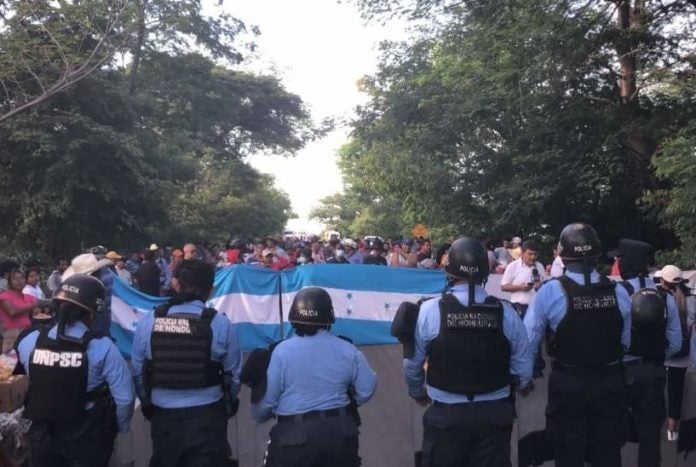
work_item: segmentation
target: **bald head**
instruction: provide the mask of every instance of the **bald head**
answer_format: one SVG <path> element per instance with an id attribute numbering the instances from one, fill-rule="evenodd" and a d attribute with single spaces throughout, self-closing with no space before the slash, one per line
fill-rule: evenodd
<path id="1" fill-rule="evenodd" d="M 183 250 L 184 256 L 184 260 L 188 260 L 195 259 L 196 257 L 197 248 L 195 244 L 188 243 L 184 245 Z"/>

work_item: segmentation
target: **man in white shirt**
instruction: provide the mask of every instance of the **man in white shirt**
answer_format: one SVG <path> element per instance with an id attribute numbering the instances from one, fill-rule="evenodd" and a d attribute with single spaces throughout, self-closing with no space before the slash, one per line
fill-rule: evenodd
<path id="1" fill-rule="evenodd" d="M 527 308 L 531 302 L 535 293 L 546 278 L 544 267 L 537 259 L 539 248 L 537 244 L 531 240 L 527 240 L 522 245 L 521 251 L 521 256 L 507 265 L 501 280 L 501 289 L 502 291 L 511 293 L 511 301 L 521 318 L 524 318 Z"/>

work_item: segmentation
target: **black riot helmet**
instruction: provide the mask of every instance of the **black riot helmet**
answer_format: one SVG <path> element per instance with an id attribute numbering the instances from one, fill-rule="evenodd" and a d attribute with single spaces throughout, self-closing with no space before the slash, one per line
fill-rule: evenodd
<path id="1" fill-rule="evenodd" d="M 63 281 L 60 287 L 53 297 L 53 301 L 59 309 L 64 302 L 70 303 L 89 312 L 95 313 L 99 313 L 103 312 L 103 308 L 105 296 L 105 289 L 103 283 L 98 279 L 90 275 L 82 274 L 76 274 L 69 277 Z"/>
<path id="2" fill-rule="evenodd" d="M 459 279 L 466 279 L 473 283 L 481 283 L 485 281 L 489 274 L 489 265 L 487 252 L 483 245 L 478 241 L 469 237 L 461 237 L 454 242 L 450 247 L 445 265 L 445 270 L 449 276 Z"/>
<path id="3" fill-rule="evenodd" d="M 558 252 L 565 265 L 567 270 L 583 273 L 584 279 L 584 285 L 588 288 L 591 284 L 590 276 L 591 270 L 591 262 L 594 263 L 601 255 L 601 250 L 602 246 L 598 236 L 593 227 L 588 224 L 577 222 L 568 225 L 562 230 L 558 245 Z"/>
<path id="4" fill-rule="evenodd" d="M 665 321 L 666 306 L 664 300 L 656 289 L 649 288 L 645 288 L 636 292 L 631 298 L 631 321 L 632 327 L 643 330 L 659 329 L 660 324 Z"/>
<path id="5" fill-rule="evenodd" d="M 89 314 L 100 314 L 104 311 L 105 287 L 100 280 L 90 275 L 82 274 L 76 274 L 65 279 L 53 297 L 53 301 L 58 309 L 57 337 L 61 340 L 76 343 L 84 343 L 85 336 L 77 338 L 67 335 L 66 326 L 77 320 L 83 320 L 88 326 L 91 321 Z"/>
<path id="6" fill-rule="evenodd" d="M 629 239 L 620 239 L 618 248 L 620 259 L 620 271 L 622 279 L 626 280 L 638 277 L 645 278 L 648 274 L 648 268 L 651 258 L 652 251 L 652 246 L 648 243 L 637 240 Z M 640 287 L 646 287 L 643 280 Z"/>
<path id="7" fill-rule="evenodd" d="M 559 241 L 558 246 L 559 255 L 564 262 L 570 261 L 600 258 L 601 254 L 601 250 L 602 246 L 596 231 L 588 224 L 577 222 L 568 225 L 562 230 Z"/>
<path id="8" fill-rule="evenodd" d="M 324 289 L 316 287 L 310 287 L 300 290 L 294 299 L 288 315 L 289 323 L 296 324 L 314 326 L 331 326 L 335 321 L 334 312 L 331 297 Z"/>

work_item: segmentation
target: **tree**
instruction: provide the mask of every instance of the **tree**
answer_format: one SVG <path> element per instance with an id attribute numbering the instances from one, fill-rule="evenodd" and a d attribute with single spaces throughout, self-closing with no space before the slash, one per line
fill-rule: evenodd
<path id="1" fill-rule="evenodd" d="M 0 220 L 3 244 L 21 250 L 44 251 L 50 254 L 78 251 L 81 247 L 104 243 L 125 244 L 142 238 L 147 223 L 155 221 L 162 209 L 164 195 L 157 177 L 157 165 L 162 162 L 141 143 L 138 129 L 133 125 L 137 120 L 122 89 L 123 77 L 115 72 L 79 82 L 79 87 L 54 97 L 51 105 L 39 104 L 0 125 Z"/>
<path id="2" fill-rule="evenodd" d="M 131 3 L 126 0 L 112 1 L 64 2 L 8 0 L 0 3 L 0 109 L 0 123 L 66 90 L 83 79 L 109 66 L 115 55 L 125 47 L 129 40 L 128 27 L 132 12 Z"/>
<path id="3" fill-rule="evenodd" d="M 281 232 L 292 213 L 289 199 L 285 194 L 272 187 L 273 181 L 270 177 L 258 173 L 255 169 L 240 161 L 222 163 L 211 158 L 202 159 L 196 178 L 187 184 L 170 204 L 168 210 L 169 229 L 168 240 L 174 243 L 182 243 L 186 241 L 213 241 L 226 242 L 233 236 L 239 236 L 244 238 L 259 237 L 272 232 Z"/>
<path id="4" fill-rule="evenodd" d="M 232 233 L 258 234 L 281 230 L 291 213 L 287 196 L 272 188 L 272 180 L 251 168 L 242 158 L 254 152 L 292 154 L 316 133 L 300 98 L 286 91 L 277 79 L 229 70 L 198 54 L 171 55 L 163 52 L 143 55 L 140 92 L 131 95 L 128 70 L 105 71 L 80 81 L 71 89 L 33 107 L 0 124 L 0 228 L 2 244 L 9 248 L 67 254 L 93 244 L 133 245 L 154 237 L 174 242 L 189 239 L 225 240 Z"/>
<path id="5" fill-rule="evenodd" d="M 349 151 L 342 155 L 342 170 L 380 194 L 391 193 L 404 201 L 404 212 L 437 229 L 483 235 L 503 235 L 511 233 L 557 233 L 564 224 L 581 218 L 595 224 L 608 244 L 623 236 L 644 237 L 660 245 L 671 246 L 674 238 L 638 208 L 643 191 L 668 188 L 653 172 L 650 158 L 672 133 L 686 127 L 691 117 L 690 103 L 656 91 L 664 80 L 676 79 L 685 62 L 683 55 L 690 47 L 694 24 L 693 8 L 687 2 L 660 3 L 591 1 L 582 3 L 552 0 L 450 2 L 434 0 L 394 1 L 360 0 L 366 15 L 405 15 L 423 26 L 413 42 L 400 44 L 386 43 L 377 75 L 363 79 L 363 87 L 371 102 L 359 110 Z M 424 23 L 425 14 L 434 15 L 439 21 Z"/>
<path id="6" fill-rule="evenodd" d="M 50 98 L 96 72 L 115 69 L 117 55 L 129 60 L 129 93 L 136 93 L 138 76 L 144 54 L 165 51 L 173 55 L 179 55 L 199 50 L 233 65 L 241 61 L 242 53 L 235 45 L 236 36 L 246 31 L 244 23 L 229 15 L 203 16 L 201 0 L 90 0 L 86 2 L 8 0 L 0 4 L 0 122 Z"/>

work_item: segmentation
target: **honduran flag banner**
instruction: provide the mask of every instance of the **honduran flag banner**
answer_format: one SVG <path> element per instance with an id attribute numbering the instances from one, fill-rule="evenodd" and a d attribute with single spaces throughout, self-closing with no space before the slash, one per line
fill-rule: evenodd
<path id="1" fill-rule="evenodd" d="M 367 265 L 343 265 L 322 264 L 304 266 L 281 272 L 251 266 L 237 265 L 221 269 L 216 273 L 214 290 L 208 304 L 236 325 L 243 350 L 266 346 L 287 336 L 290 328 L 286 318 L 297 291 L 310 286 L 322 287 L 331 295 L 336 317 L 332 332 L 348 337 L 357 345 L 389 344 L 397 342 L 390 334 L 390 326 L 396 310 L 403 301 L 415 302 L 422 298 L 435 296 L 443 291 L 446 276 L 440 271 L 410 268 L 398 268 Z M 123 355 L 130 355 L 133 333 L 139 319 L 165 300 L 143 294 L 114 277 L 111 333 Z"/>

